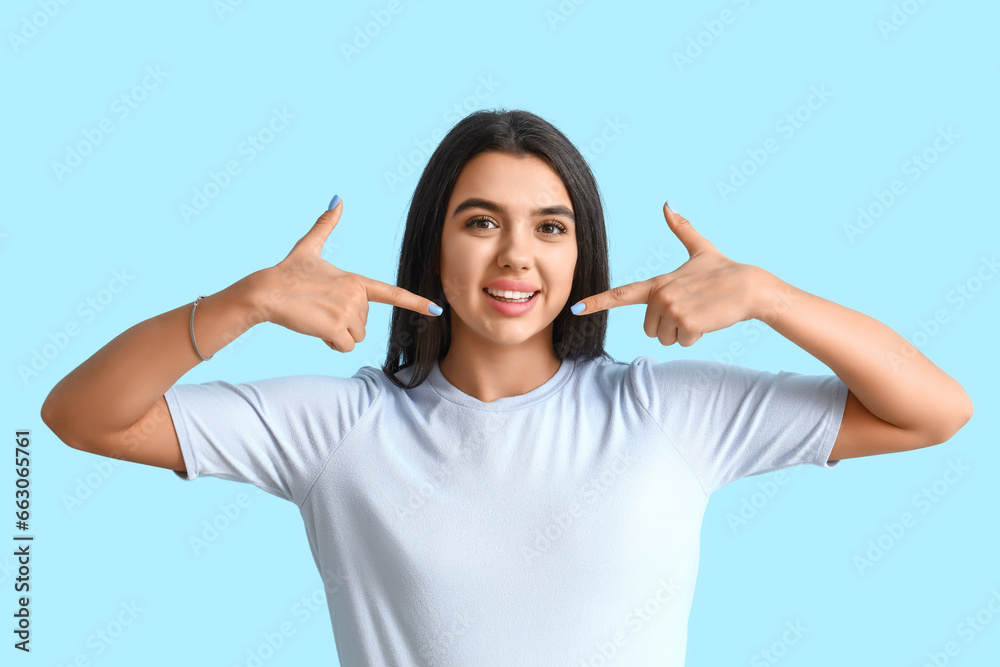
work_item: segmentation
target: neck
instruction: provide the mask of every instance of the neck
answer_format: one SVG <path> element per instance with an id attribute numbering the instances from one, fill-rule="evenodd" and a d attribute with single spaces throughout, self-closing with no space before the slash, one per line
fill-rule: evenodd
<path id="1" fill-rule="evenodd" d="M 527 341 L 512 345 L 505 345 L 483 340 L 474 341 L 466 336 L 454 336 L 445 357 L 439 363 L 439 368 L 445 379 L 462 392 L 483 402 L 491 402 L 501 398 L 525 394 L 540 386 L 553 377 L 560 367 L 562 362 L 555 353 L 552 343 L 552 328 L 548 327 Z"/>

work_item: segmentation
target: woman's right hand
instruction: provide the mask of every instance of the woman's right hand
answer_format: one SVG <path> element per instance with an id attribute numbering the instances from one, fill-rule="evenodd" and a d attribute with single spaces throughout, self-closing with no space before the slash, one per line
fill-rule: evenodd
<path id="1" fill-rule="evenodd" d="M 339 200 L 335 207 L 321 215 L 313 226 L 296 244 L 281 262 L 254 275 L 259 281 L 260 297 L 258 302 L 266 320 L 303 334 L 318 337 L 336 351 L 349 352 L 365 338 L 365 327 L 370 301 L 398 306 L 430 317 L 434 316 L 429 309 L 433 302 L 399 287 L 336 268 L 321 257 L 323 245 L 339 221 L 343 206 Z"/>

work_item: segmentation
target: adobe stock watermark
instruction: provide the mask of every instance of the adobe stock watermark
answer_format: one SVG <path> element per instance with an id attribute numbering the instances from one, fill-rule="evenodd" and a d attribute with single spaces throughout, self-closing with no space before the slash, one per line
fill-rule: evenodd
<path id="1" fill-rule="evenodd" d="M 90 464 L 93 471 L 89 472 L 83 476 L 77 476 L 72 490 L 63 492 L 61 499 L 68 514 L 71 515 L 93 496 L 94 492 L 103 486 L 106 481 L 111 477 L 117 467 L 124 462 L 120 459 L 101 457 L 95 460 L 91 460 Z"/>
<path id="2" fill-rule="evenodd" d="M 676 599 L 683 589 L 680 583 L 673 577 L 661 577 L 657 582 L 657 588 L 646 598 L 634 606 L 623 618 L 620 626 L 612 630 L 609 637 L 602 637 L 595 642 L 594 650 L 588 656 L 576 663 L 582 667 L 603 667 L 610 664 L 615 664 L 615 656 L 631 639 L 652 622 L 669 605 Z"/>
<path id="3" fill-rule="evenodd" d="M 284 646 L 290 637 L 295 635 L 296 629 L 290 621 L 282 621 L 277 627 L 272 630 L 260 633 L 260 641 L 246 651 L 246 657 L 242 664 L 246 667 L 259 667 L 275 656 L 278 650 Z"/>
<path id="4" fill-rule="evenodd" d="M 720 11 L 716 17 L 702 21 L 703 29 L 688 37 L 683 51 L 675 50 L 672 54 L 673 61 L 679 73 L 683 73 L 685 67 L 689 67 L 709 49 L 724 33 L 729 26 L 735 23 L 739 15 L 731 9 L 725 8 Z M 744 11 L 751 6 L 751 0 L 731 0 L 740 11 Z"/>
<path id="5" fill-rule="evenodd" d="M 667 262 L 674 255 L 666 250 L 662 244 L 656 247 L 647 246 L 648 253 L 646 259 L 637 266 L 632 272 L 625 274 L 618 284 L 623 285 L 644 281 L 656 276 L 662 275 L 671 271 L 671 265 Z"/>
<path id="6" fill-rule="evenodd" d="M 803 626 L 800 620 L 793 621 L 786 621 L 785 625 L 786 629 L 782 634 L 780 639 L 774 641 L 767 647 L 754 654 L 751 659 L 751 667 L 768 667 L 776 664 L 783 658 L 788 655 L 790 647 L 797 645 L 809 629 Z"/>
<path id="7" fill-rule="evenodd" d="M 760 335 L 760 331 L 767 327 L 795 305 L 795 291 L 792 286 L 786 284 L 775 290 L 771 295 L 766 309 L 753 320 L 744 321 L 741 325 L 741 332 L 755 343 Z M 725 366 L 734 363 L 735 357 L 740 356 L 745 352 L 744 343 L 740 341 L 734 341 L 729 344 L 728 352 L 718 353 L 713 353 L 714 361 L 703 361 L 702 365 L 696 372 L 692 388 L 702 392 L 716 385 L 725 376 L 726 370 Z"/>
<path id="8" fill-rule="evenodd" d="M 739 504 L 739 509 L 735 512 L 727 512 L 726 517 L 727 524 L 734 535 L 749 524 L 775 497 L 781 489 L 791 480 L 786 470 L 780 470 L 765 479 L 758 480 L 756 484 L 758 490 L 742 497 Z"/>
<path id="9" fill-rule="evenodd" d="M 245 510 L 251 506 L 253 500 L 252 496 L 258 496 L 266 492 L 253 485 L 254 491 L 250 492 L 239 491 L 232 502 L 219 503 L 217 507 L 219 511 L 209 519 L 203 520 L 198 532 L 190 533 L 188 537 L 188 543 L 195 557 L 199 557 L 207 549 L 219 539 L 240 517 L 245 515 Z"/>
<path id="10" fill-rule="evenodd" d="M 84 476 L 78 476 L 71 491 L 64 492 L 61 497 L 65 509 L 70 516 L 94 495 L 96 491 L 104 486 L 107 481 L 126 459 L 121 450 L 115 450 L 90 462 L 93 472 L 89 472 Z M 168 407 L 158 402 L 150 412 L 128 429 L 122 440 L 127 452 L 135 452 L 163 423 L 172 423 Z"/>
<path id="11" fill-rule="evenodd" d="M 81 132 L 84 138 L 71 145 L 66 143 L 62 161 L 53 160 L 51 166 L 59 184 L 70 174 L 82 165 L 117 127 L 114 118 L 123 123 L 146 100 L 151 92 L 157 89 L 169 75 L 157 65 L 144 68 L 146 73 L 138 83 L 114 98 L 110 104 L 110 111 L 113 116 L 107 116 L 98 121 L 95 127 L 84 128 Z"/>
<path id="12" fill-rule="evenodd" d="M 68 4 L 70 0 L 38 0 L 37 4 L 40 10 L 31 14 L 22 17 L 20 27 L 18 32 L 9 31 L 7 37 L 14 54 L 18 54 L 20 49 L 25 46 L 41 32 L 60 11 L 62 7 Z"/>
<path id="13" fill-rule="evenodd" d="M 328 610 L 325 586 L 319 586 L 313 590 L 311 594 L 301 596 L 292 606 L 291 611 L 294 618 L 298 619 L 300 625 L 304 624 L 310 620 L 316 615 Z"/>
<path id="14" fill-rule="evenodd" d="M 284 300 L 285 292 L 281 289 L 275 288 L 267 292 L 261 294 L 254 310 L 248 313 L 225 332 L 223 346 L 216 354 L 223 353 L 228 355 L 236 352 L 237 344 L 241 345 L 251 338 L 260 325 L 268 322 L 277 304 Z M 307 277 L 321 266 L 320 260 L 313 260 L 306 266 L 298 266 L 293 270 L 285 269 L 282 273 L 285 289 L 290 290 L 298 285 L 299 281 Z"/>
<path id="15" fill-rule="evenodd" d="M 428 138 L 414 139 L 416 148 L 405 154 L 399 154 L 396 161 L 397 165 L 394 171 L 384 171 L 383 176 L 390 193 L 416 172 L 429 158 L 446 133 L 446 129 L 457 123 L 462 117 L 482 107 L 484 103 L 502 83 L 494 80 L 493 74 L 478 77 L 478 82 L 471 93 L 459 101 L 446 108 L 442 115 L 443 126 L 432 129 Z"/>
<path id="16" fill-rule="evenodd" d="M 715 361 L 725 364 L 734 364 L 752 348 L 752 344 L 756 343 L 761 337 L 761 332 L 769 328 L 762 321 L 755 319 L 741 321 L 738 326 L 739 339 L 731 340 L 722 352 L 714 351 L 711 356 Z"/>
<path id="17" fill-rule="evenodd" d="M 424 661 L 420 664 L 430 667 L 439 664 L 443 661 L 447 664 L 453 664 L 447 660 L 449 649 L 459 638 L 468 633 L 471 627 L 481 620 L 468 611 L 464 611 L 448 621 L 439 625 L 438 629 L 428 638 L 420 642 L 418 651 Z"/>
<path id="18" fill-rule="evenodd" d="M 555 8 L 546 10 L 544 16 L 550 28 L 554 33 L 561 23 L 565 23 L 576 11 L 578 7 L 584 4 L 587 0 L 561 0 Z"/>
<path id="19" fill-rule="evenodd" d="M 887 18 L 881 18 L 877 21 L 876 25 L 884 41 L 888 41 L 891 35 L 897 32 L 907 24 L 912 17 L 918 13 L 922 6 L 926 4 L 929 0 L 903 0 L 902 2 L 893 4 L 892 9 Z"/>
<path id="20" fill-rule="evenodd" d="M 399 0 L 389 0 L 385 8 L 371 11 L 369 15 L 373 18 L 362 25 L 355 26 L 351 43 L 341 41 L 339 45 L 340 50 L 348 65 L 371 45 L 372 41 L 379 36 L 391 24 L 393 17 L 401 13 L 404 8 Z"/>
<path id="21" fill-rule="evenodd" d="M 217 171 L 212 169 L 208 170 L 208 179 L 200 186 L 194 186 L 190 200 L 181 202 L 178 206 L 179 213 L 184 223 L 190 223 L 192 218 L 201 214 L 231 185 L 234 178 L 243 172 L 244 167 L 252 162 L 271 145 L 278 135 L 285 131 L 296 116 L 285 107 L 280 108 L 274 107 L 270 116 L 260 128 L 240 141 L 235 150 L 236 155 L 230 159 Z"/>
<path id="22" fill-rule="evenodd" d="M 971 471 L 971 467 L 964 465 L 960 459 L 956 461 L 948 460 L 948 467 L 941 476 L 912 496 L 911 503 L 919 514 L 904 510 L 897 520 L 890 523 L 883 523 L 884 530 L 874 538 L 867 541 L 867 549 L 853 557 L 853 562 L 859 575 L 863 576 L 905 537 L 906 533 L 916 526 L 920 515 L 925 515 L 934 508 L 965 475 Z"/>
<path id="23" fill-rule="evenodd" d="M 794 137 L 813 117 L 815 113 L 825 106 L 833 95 L 823 83 L 819 86 L 812 86 L 804 102 L 781 116 L 774 124 L 774 128 L 781 138 L 769 137 L 763 141 L 761 146 L 747 149 L 747 158 L 738 164 L 732 165 L 729 177 L 726 181 L 716 180 L 716 189 L 724 203 L 750 180 L 769 160 L 771 156 L 779 151 L 782 139 L 786 142 Z"/>
<path id="24" fill-rule="evenodd" d="M 240 664 L 246 667 L 261 667 L 268 661 L 274 657 L 281 648 L 287 645 L 289 639 L 297 634 L 297 629 L 327 609 L 326 596 L 323 586 L 319 586 L 309 594 L 302 596 L 292 604 L 290 611 L 292 617 L 298 621 L 297 627 L 292 621 L 286 620 L 281 621 L 274 629 L 260 633 L 260 640 L 245 651 L 245 656 Z"/>
<path id="25" fill-rule="evenodd" d="M 614 143 L 629 126 L 621 121 L 621 117 L 616 115 L 614 119 L 606 118 L 604 126 L 599 135 L 593 138 L 579 149 L 589 163 L 593 164 L 598 156 L 602 155 L 607 151 L 610 144 Z"/>
<path id="26" fill-rule="evenodd" d="M 90 665 L 91 661 L 104 655 L 111 647 L 117 643 L 128 629 L 134 625 L 137 620 L 146 610 L 134 599 L 130 601 L 122 601 L 119 605 L 119 609 L 112 612 L 109 620 L 103 622 L 92 632 L 86 637 L 85 644 L 87 650 L 79 651 L 72 659 L 65 663 L 66 667 L 76 667 Z"/>
<path id="27" fill-rule="evenodd" d="M 982 256 L 979 266 L 963 281 L 957 282 L 946 294 L 945 301 L 952 306 L 950 310 L 943 307 L 936 308 L 930 317 L 918 320 L 917 329 L 910 335 L 905 337 L 898 350 L 887 352 L 887 361 L 894 371 L 914 357 L 916 351 L 925 348 L 942 330 L 944 326 L 951 322 L 952 315 L 964 309 L 1000 271 L 1000 264 L 995 253 L 989 257 Z"/>
<path id="28" fill-rule="evenodd" d="M 495 437 L 505 429 L 505 421 L 503 415 L 498 413 L 486 413 L 475 420 L 475 426 L 464 424 L 461 438 L 446 452 L 443 446 L 438 452 L 441 459 L 433 470 L 415 487 L 409 487 L 407 496 L 403 502 L 398 501 L 393 505 L 396 516 L 401 519 L 410 519 L 435 496 L 471 457 L 474 451 L 488 446 L 495 441 Z M 438 419 L 433 412 L 425 416 L 430 420 Z"/>
<path id="29" fill-rule="evenodd" d="M 526 564 L 530 565 L 549 550 L 570 531 L 576 528 L 577 524 L 591 511 L 596 502 L 614 486 L 627 476 L 637 459 L 632 451 L 624 450 L 604 465 L 594 479 L 587 481 L 579 490 L 570 503 L 561 510 L 550 514 L 545 525 L 535 530 L 529 542 L 521 547 L 521 554 Z"/>
<path id="30" fill-rule="evenodd" d="M 336 571 L 332 571 L 328 568 L 323 568 L 320 572 L 321 578 L 323 582 L 324 596 L 327 598 L 340 592 L 346 585 L 348 574 L 343 564 L 338 564 Z"/>
<path id="31" fill-rule="evenodd" d="M 135 278 L 126 267 L 112 271 L 112 276 L 107 285 L 78 303 L 75 312 L 78 318 L 71 318 L 57 330 L 47 334 L 48 341 L 28 351 L 30 359 L 27 363 L 18 364 L 17 371 L 24 387 L 28 386 L 30 380 L 39 376 L 68 346 L 71 340 L 82 332 L 82 326 L 93 322 L 99 314 L 105 311 Z"/>
<path id="32" fill-rule="evenodd" d="M 963 641 L 966 646 L 970 644 L 988 628 L 1000 614 L 1000 591 L 997 586 L 990 590 L 990 596 L 980 608 L 966 616 L 955 628 L 955 634 Z M 956 640 L 948 640 L 940 650 L 934 650 L 926 652 L 927 659 L 921 667 L 945 667 L 951 663 L 953 658 L 959 656 L 962 648 Z"/>
<path id="33" fill-rule="evenodd" d="M 213 10 L 220 22 L 224 21 L 227 16 L 235 11 L 239 6 L 243 5 L 244 0 L 213 0 L 212 5 Z"/>
<path id="34" fill-rule="evenodd" d="M 470 457 L 472 449 L 460 442 L 456 451 L 451 454 L 449 458 L 441 462 L 435 471 L 431 473 L 430 478 L 422 481 L 417 487 L 409 489 L 409 493 L 404 502 L 396 502 L 393 507 L 397 517 L 401 519 L 409 519 L 431 499 L 461 467 L 463 463 Z"/>
<path id="35" fill-rule="evenodd" d="M 878 220 L 882 218 L 907 191 L 907 186 L 902 178 L 894 178 L 885 189 L 877 189 L 873 191 L 871 200 L 856 209 L 856 217 L 854 221 L 843 225 L 843 229 L 849 242 L 853 245 L 856 239 L 866 233 Z M 936 136 L 926 148 L 906 159 L 901 166 L 902 175 L 911 183 L 917 182 L 945 152 L 949 150 L 961 136 L 953 131 L 950 125 L 946 128 L 938 127 Z"/>
<path id="36" fill-rule="evenodd" d="M 329 259 L 329 255 L 342 244 L 327 239 L 319 258 L 310 258 L 301 265 L 297 265 L 292 269 L 284 269 L 280 276 L 283 282 L 280 288 L 276 287 L 266 292 L 261 292 L 255 309 L 248 313 L 225 333 L 223 346 L 217 353 L 231 354 L 235 352 L 238 344 L 242 344 L 252 337 L 259 324 L 269 322 L 275 308 L 295 286 L 322 266 Z M 405 310 L 405 317 L 410 318 L 410 329 L 418 333 L 430 326 L 428 316 L 419 315 Z M 401 337 L 404 347 L 415 335 L 408 330 Z M 377 368 L 381 366 L 381 361 L 370 358 L 366 361 L 375 361 L 371 364 Z"/>

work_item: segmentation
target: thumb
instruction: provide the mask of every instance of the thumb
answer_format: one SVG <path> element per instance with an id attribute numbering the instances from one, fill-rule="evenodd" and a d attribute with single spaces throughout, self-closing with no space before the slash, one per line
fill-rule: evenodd
<path id="1" fill-rule="evenodd" d="M 334 195 L 328 210 L 321 215 L 307 233 L 298 241 L 293 249 L 301 247 L 310 252 L 318 255 L 322 253 L 323 246 L 340 219 L 343 207 L 339 195 Z"/>
<path id="2" fill-rule="evenodd" d="M 667 201 L 663 208 L 666 220 L 670 229 L 686 248 L 691 258 L 695 255 L 708 249 L 714 249 L 714 245 L 698 233 L 687 219 L 672 210 Z"/>

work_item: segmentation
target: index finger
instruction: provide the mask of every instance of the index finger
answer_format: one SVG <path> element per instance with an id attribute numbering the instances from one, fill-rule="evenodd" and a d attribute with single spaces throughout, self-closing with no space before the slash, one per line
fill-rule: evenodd
<path id="1" fill-rule="evenodd" d="M 414 294 L 403 288 L 359 275 L 363 282 L 366 290 L 368 300 L 400 307 L 422 314 L 440 315 L 443 311 L 441 307 L 426 298 Z"/>
<path id="2" fill-rule="evenodd" d="M 615 287 L 603 292 L 587 297 L 576 304 L 570 309 L 574 315 L 583 314 L 591 314 L 612 308 L 627 305 L 648 304 L 650 288 L 650 282 L 646 280 Z"/>

